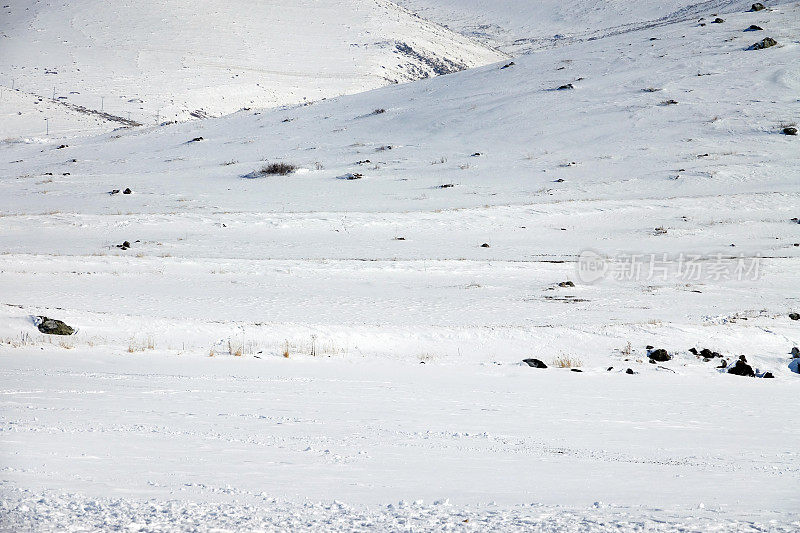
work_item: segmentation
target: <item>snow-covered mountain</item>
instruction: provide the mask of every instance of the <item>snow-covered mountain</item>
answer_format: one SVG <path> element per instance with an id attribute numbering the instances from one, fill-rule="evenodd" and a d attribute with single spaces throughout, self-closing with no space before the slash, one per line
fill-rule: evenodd
<path id="1" fill-rule="evenodd" d="M 537 4 L 544 21 L 565 18 L 563 42 L 480 67 L 334 98 L 174 124 L 125 127 L 99 135 L 14 136 L 0 146 L 0 529 L 454 530 L 794 531 L 798 529 L 796 397 L 800 381 L 798 280 L 800 276 L 800 144 L 792 131 L 800 120 L 800 3 L 771 2 L 761 11 L 739 2 L 589 2 L 489 3 L 448 3 L 424 14 L 456 30 L 453 20 L 496 21 L 505 34 L 550 39 L 530 10 Z M 61 337 L 40 333 L 43 315 L 75 326 L 77 334 Z M 515 4 L 527 20 L 525 32 L 497 17 Z M 729 373 L 748 368 L 754 377 Z"/>
<path id="2" fill-rule="evenodd" d="M 52 130 L 61 134 L 86 130 L 87 121 L 97 129 L 115 127 L 114 116 L 145 124 L 230 113 L 243 108 L 271 107 L 307 102 L 482 65 L 502 59 L 503 55 L 460 35 L 419 18 L 385 0 L 309 0 L 197 2 L 188 0 L 119 2 L 92 0 L 78 2 L 11 0 L 2 9 L 0 20 L 0 82 L 7 92 L 12 86 L 26 95 L 0 101 L 0 109 L 6 117 L 0 127 L 0 136 L 38 134 L 45 131 L 44 117 L 49 116 Z M 81 113 L 79 106 L 113 116 Z M 53 97 L 62 105 L 52 108 Z"/>
<path id="3" fill-rule="evenodd" d="M 398 0 L 397 3 L 422 16 L 509 53 L 518 54 L 589 39 L 597 39 L 606 36 L 691 20 L 704 16 L 744 11 L 753 4 L 748 0 L 710 0 L 690 2 L 683 0 L 535 0 L 496 0 L 488 2 L 484 0 Z"/>

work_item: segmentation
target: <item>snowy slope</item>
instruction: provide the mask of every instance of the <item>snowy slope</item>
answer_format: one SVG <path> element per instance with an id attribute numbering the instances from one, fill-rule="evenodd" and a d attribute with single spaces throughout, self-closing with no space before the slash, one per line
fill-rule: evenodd
<path id="1" fill-rule="evenodd" d="M 187 118 L 191 115 L 220 115 L 248 107 L 273 107 L 346 94 L 497 61 L 503 56 L 461 36 L 413 16 L 385 0 L 244 1 L 208 2 L 108 2 L 97 0 L 79 2 L 9 0 L 0 17 L 0 84 L 36 95 L 61 100 L 147 124 Z M 39 134 L 45 124 L 40 120 L 23 131 L 2 125 L 0 136 Z M 71 131 L 75 123 L 59 116 L 57 131 L 62 135 Z M 17 112 L 16 102 L 0 101 L 3 114 Z"/>
<path id="2" fill-rule="evenodd" d="M 147 126 L 90 137 L 0 143 L 0 413 L 2 417 L 0 479 L 4 529 L 92 527 L 313 529 L 684 530 L 798 529 L 798 427 L 792 421 L 800 378 L 789 350 L 800 344 L 798 281 L 800 266 L 800 152 L 797 139 L 780 131 L 798 121 L 800 4 L 784 3 L 756 13 L 730 10 L 719 25 L 682 21 L 560 46 L 472 70 L 315 103 L 159 127 Z M 61 318 L 79 329 L 71 338 L 38 333 L 33 316 Z M 607 258 L 607 276 L 592 280 L 578 266 L 587 250 Z M 767 380 L 724 373 L 740 354 Z M 256 170 L 277 161 L 299 165 L 290 176 L 260 176 Z M 650 364 L 646 345 L 667 349 L 674 359 Z M 768 35 L 780 43 L 764 51 L 747 48 Z M 710 348 L 724 356 L 706 361 L 688 349 Z M 531 356 L 551 366 L 536 370 L 519 363 Z M 581 373 L 555 367 L 560 357 L 580 366 Z M 635 258 L 640 269 L 612 275 Z M 133 194 L 108 194 L 129 186 Z M 708 19 L 719 5 L 698 14 Z"/>
<path id="3" fill-rule="evenodd" d="M 427 19 L 432 20 L 511 54 L 524 53 L 581 40 L 601 38 L 605 36 L 683 21 L 693 20 L 704 16 L 744 11 L 753 3 L 748 0 L 710 0 L 690 2 L 682 0 L 570 0 L 496 0 L 488 2 L 484 0 L 397 0 L 399 4 Z M 766 5 L 775 5 L 782 2 L 774 1 Z"/>

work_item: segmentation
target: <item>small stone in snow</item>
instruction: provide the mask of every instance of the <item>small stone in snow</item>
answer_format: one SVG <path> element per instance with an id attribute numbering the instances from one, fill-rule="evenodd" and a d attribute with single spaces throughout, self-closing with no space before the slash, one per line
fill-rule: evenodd
<path id="1" fill-rule="evenodd" d="M 525 362 L 529 367 L 536 368 L 547 368 L 546 364 L 540 360 L 533 358 L 523 360 L 524 364 Z"/>

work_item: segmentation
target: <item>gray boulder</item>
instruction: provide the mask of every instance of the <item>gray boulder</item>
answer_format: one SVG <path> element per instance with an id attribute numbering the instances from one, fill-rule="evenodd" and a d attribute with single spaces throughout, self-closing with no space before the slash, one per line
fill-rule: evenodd
<path id="1" fill-rule="evenodd" d="M 55 335 L 71 335 L 76 331 L 62 321 L 49 318 L 44 316 L 37 317 L 39 323 L 37 326 L 41 333 Z"/>

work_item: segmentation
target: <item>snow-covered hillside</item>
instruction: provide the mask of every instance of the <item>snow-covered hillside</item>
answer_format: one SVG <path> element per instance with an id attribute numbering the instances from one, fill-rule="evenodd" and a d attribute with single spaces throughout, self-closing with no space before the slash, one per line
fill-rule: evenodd
<path id="1" fill-rule="evenodd" d="M 363 91 L 389 84 L 422 78 L 500 60 L 504 56 L 462 36 L 420 19 L 384 0 L 229 1 L 219 2 L 172 1 L 109 2 L 101 0 L 77 2 L 9 0 L 0 17 L 0 83 L 7 94 L 12 86 L 32 99 L 42 97 L 42 103 L 0 99 L 0 113 L 14 119 L 0 122 L 0 138 L 17 135 L 37 135 L 45 133 L 44 117 L 50 117 L 50 129 L 60 135 L 69 134 L 84 126 L 87 119 L 76 118 L 65 105 L 79 106 L 147 124 L 234 112 L 242 108 L 273 107 Z M 53 98 L 63 106 L 47 110 Z M 119 125 L 112 121 L 105 123 L 105 132 Z M 97 131 L 94 115 L 90 131 Z"/>
<path id="2" fill-rule="evenodd" d="M 602 31 L 618 25 L 612 11 L 597 8 L 597 39 L 580 39 L 475 69 L 296 106 L 168 125 L 125 128 L 102 135 L 24 139 L 0 143 L 0 498 L 0 528 L 348 530 L 798 530 L 799 425 L 792 423 L 799 388 L 800 336 L 800 137 L 787 134 L 800 122 L 800 3 L 771 1 L 765 10 L 714 2 L 692 6 L 697 17 L 620 33 Z M 39 333 L 40 316 L 63 320 L 78 331 L 67 337 Z M 297 167 L 285 175 L 261 171 L 279 162 Z M 769 36 L 778 45 L 758 50 L 751 47 Z M 757 378 L 729 374 L 747 366 Z M 570 0 L 576 14 L 589 5 Z M 534 357 L 549 368 L 521 363 Z M 671 13 L 690 6 L 665 3 Z"/>
<path id="3" fill-rule="evenodd" d="M 705 16 L 745 11 L 753 4 L 750 0 L 709 0 L 690 2 L 683 0 L 509 0 L 397 0 L 398 4 L 421 16 L 512 54 L 518 54 L 589 39 L 596 39 L 611 35 L 693 20 Z"/>

